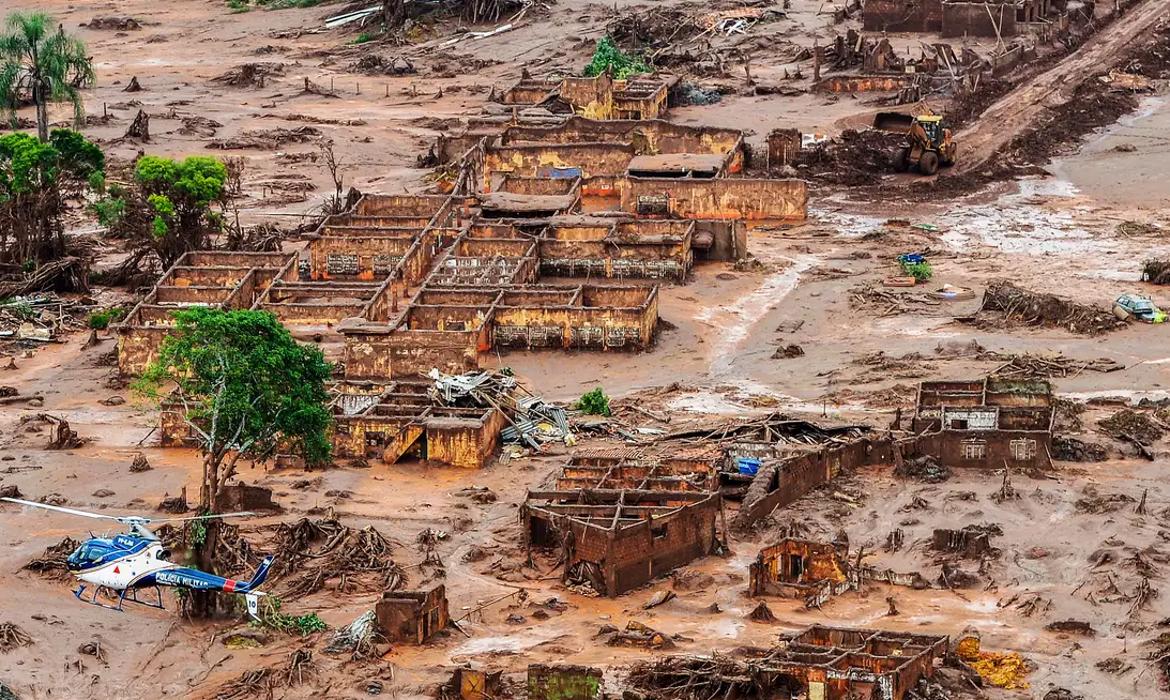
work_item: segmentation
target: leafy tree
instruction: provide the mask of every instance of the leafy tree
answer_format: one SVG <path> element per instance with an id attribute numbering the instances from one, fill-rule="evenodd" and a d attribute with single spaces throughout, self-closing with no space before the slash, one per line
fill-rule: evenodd
<path id="1" fill-rule="evenodd" d="M 211 236 L 223 230 L 224 222 L 222 215 L 213 209 L 214 204 L 224 205 L 229 197 L 228 188 L 229 170 L 224 163 L 212 157 L 192 156 L 179 161 L 157 156 L 143 156 L 136 162 L 131 186 L 111 185 L 107 197 L 93 204 L 93 210 L 115 235 L 121 235 L 140 243 L 140 252 L 149 251 L 155 253 L 164 267 L 168 267 L 187 251 L 209 248 Z M 135 265 L 143 257 L 140 253 L 135 260 Z"/>
<path id="2" fill-rule="evenodd" d="M 21 132 L 11 133 L 0 138 L 0 260 L 24 264 L 57 259 L 64 255 L 66 250 L 61 219 L 66 199 L 77 196 L 103 179 L 105 161 L 101 150 L 75 131 L 56 128 L 46 142 Z"/>
<path id="3" fill-rule="evenodd" d="M 171 397 L 182 407 L 186 421 L 197 438 L 203 455 L 200 507 L 203 512 L 220 513 L 224 488 L 235 475 L 240 458 L 255 461 L 269 459 L 281 444 L 298 449 L 308 464 L 321 464 L 329 461 L 331 450 L 328 432 L 331 421 L 324 382 L 330 378 L 332 369 L 318 349 L 299 345 L 271 313 L 251 310 L 226 311 L 199 307 L 176 312 L 174 329 L 163 342 L 157 360 L 150 365 L 135 388 L 158 399 L 163 387 L 174 387 Z M 214 572 L 219 521 L 206 521 L 207 535 L 195 549 L 200 567 Z M 205 616 L 211 613 L 211 598 L 196 598 L 192 612 Z"/>
<path id="4" fill-rule="evenodd" d="M 592 58 L 585 70 L 586 77 L 593 77 L 608 71 L 616 79 L 622 80 L 638 74 L 650 73 L 652 68 L 639 56 L 627 54 L 620 49 L 608 35 L 598 41 Z"/>
<path id="5" fill-rule="evenodd" d="M 54 20 L 43 12 L 26 13 L 13 12 L 4 20 L 9 33 L 0 36 L 0 105 L 14 118 L 16 108 L 29 99 L 36 107 L 38 135 L 42 142 L 49 139 L 47 106 L 49 102 L 70 102 L 74 109 L 75 121 L 80 124 L 84 118 L 84 107 L 79 88 L 91 85 L 96 81 L 92 65 L 83 42 L 65 33 L 61 24 L 55 32 L 50 28 Z"/>

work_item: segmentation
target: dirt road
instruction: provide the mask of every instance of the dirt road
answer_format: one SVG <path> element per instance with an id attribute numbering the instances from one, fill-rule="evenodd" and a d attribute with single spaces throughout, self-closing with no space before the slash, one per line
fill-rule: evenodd
<path id="1" fill-rule="evenodd" d="M 1075 52 L 1050 69 L 1022 83 L 991 106 L 979 120 L 955 136 L 960 145 L 960 157 L 952 174 L 972 171 L 980 167 L 1013 138 L 1024 131 L 1044 110 L 1066 102 L 1081 83 L 1109 66 L 1113 59 L 1130 46 L 1134 37 L 1145 31 L 1167 12 L 1167 0 L 1146 0 L 1130 8 L 1123 16 L 1093 36 Z"/>

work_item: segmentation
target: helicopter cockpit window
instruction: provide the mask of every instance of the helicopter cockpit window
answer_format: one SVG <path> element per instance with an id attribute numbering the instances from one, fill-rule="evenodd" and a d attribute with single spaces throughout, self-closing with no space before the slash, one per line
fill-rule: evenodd
<path id="1" fill-rule="evenodd" d="M 100 548 L 89 544 L 84 544 L 72 553 L 68 559 L 68 563 L 75 566 L 79 566 L 95 560 L 101 556 L 102 552 Z"/>

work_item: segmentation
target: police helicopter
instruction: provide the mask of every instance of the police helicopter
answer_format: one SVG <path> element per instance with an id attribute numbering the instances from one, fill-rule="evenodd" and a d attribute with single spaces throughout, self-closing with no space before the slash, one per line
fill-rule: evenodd
<path id="1" fill-rule="evenodd" d="M 91 537 L 70 554 L 66 561 L 67 569 L 81 581 L 74 594 L 81 602 L 120 611 L 125 601 L 164 610 L 161 587 L 165 586 L 193 590 L 210 590 L 244 595 L 249 615 L 257 620 L 259 597 L 267 594 L 256 590 L 266 580 L 273 557 L 265 557 L 250 581 L 237 581 L 180 565 L 169 560 L 170 554 L 154 532 L 146 526 L 153 522 L 175 522 L 255 515 L 249 512 L 152 519 L 138 516 L 112 516 L 13 498 L 0 498 L 2 501 L 94 519 L 114 520 L 129 527 L 129 532 L 108 537 Z M 107 605 L 97 599 L 104 590 L 117 596 L 117 605 Z M 157 601 L 139 599 L 138 592 L 152 587 L 156 590 Z M 86 583 L 95 586 L 89 597 L 85 597 Z"/>

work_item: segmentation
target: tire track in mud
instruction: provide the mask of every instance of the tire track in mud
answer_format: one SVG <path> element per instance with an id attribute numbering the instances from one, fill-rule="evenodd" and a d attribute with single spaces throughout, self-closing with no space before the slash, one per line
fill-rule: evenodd
<path id="1" fill-rule="evenodd" d="M 1133 38 L 1149 29 L 1170 10 L 1168 0 L 1147 0 L 1132 7 L 1124 14 L 1093 35 L 1079 48 L 1052 68 L 1022 83 L 990 106 L 973 125 L 955 135 L 961 152 L 953 172 L 957 174 L 973 171 L 991 159 L 1016 136 L 1026 130 L 1044 110 L 1067 102 L 1080 85 L 1108 67 L 1113 59 L 1130 47 Z"/>

